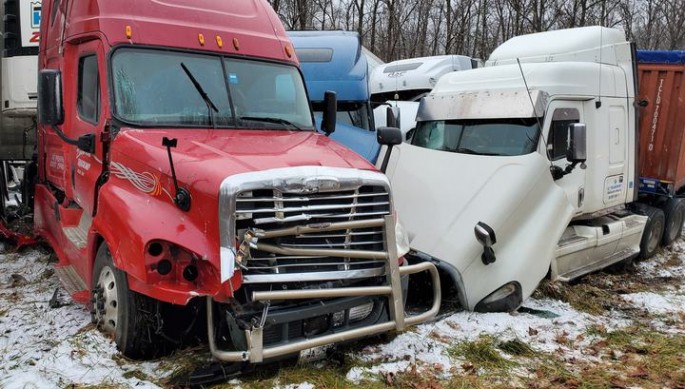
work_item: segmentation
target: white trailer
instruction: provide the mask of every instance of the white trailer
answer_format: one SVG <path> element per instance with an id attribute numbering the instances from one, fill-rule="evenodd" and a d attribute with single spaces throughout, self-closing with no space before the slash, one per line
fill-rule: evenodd
<path id="1" fill-rule="evenodd" d="M 3 202 L 8 198 L 7 186 L 11 187 L 19 183 L 21 169 L 14 168 L 33 157 L 36 135 L 35 129 L 37 106 L 37 88 L 38 48 L 40 37 L 41 0 L 7 0 L 0 3 L 0 12 L 3 16 L 1 31 L 0 50 L 1 54 L 0 65 L 0 159 L 2 168 L 0 170 L 0 197 Z"/>

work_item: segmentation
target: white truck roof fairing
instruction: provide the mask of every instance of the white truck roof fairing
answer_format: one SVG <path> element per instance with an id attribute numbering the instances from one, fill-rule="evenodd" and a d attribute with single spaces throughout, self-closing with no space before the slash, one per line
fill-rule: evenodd
<path id="1" fill-rule="evenodd" d="M 444 55 L 440 56 L 423 57 L 394 61 L 377 67 L 373 72 L 370 79 L 369 86 L 371 95 L 385 93 L 391 93 L 396 91 L 413 90 L 429 90 L 433 88 L 441 76 L 447 73 L 456 71 L 473 69 L 472 58 L 461 55 Z"/>
<path id="2" fill-rule="evenodd" d="M 594 26 L 581 28 L 567 29 L 518 36 L 510 39 L 495 49 L 487 61 L 486 66 L 490 66 L 516 62 L 517 57 L 523 62 L 600 62 L 612 65 L 619 65 L 623 58 L 618 57 L 614 48 L 628 43 L 623 32 L 616 29 Z"/>
<path id="3" fill-rule="evenodd" d="M 524 76 L 529 89 L 543 91 L 552 96 L 556 95 L 575 96 L 582 98 L 588 98 L 588 91 L 595 91 L 594 96 L 625 97 L 632 97 L 635 95 L 625 88 L 629 75 L 625 73 L 624 69 L 614 66 L 601 66 L 595 63 L 586 63 L 570 62 L 556 63 L 546 62 L 544 63 L 522 63 L 521 68 L 516 64 L 492 66 L 477 69 L 467 72 L 455 72 L 442 77 L 429 96 L 450 96 L 458 93 L 508 90 L 521 88 L 525 91 Z M 530 109 L 530 102 L 525 109 Z"/>
<path id="4" fill-rule="evenodd" d="M 543 116 L 547 105 L 548 97 L 546 93 L 538 90 L 531 90 L 529 95 L 524 87 L 512 89 L 502 89 L 494 91 L 481 91 L 465 92 L 448 95 L 441 95 L 431 94 L 423 98 L 425 104 L 421 104 L 416 117 L 416 121 L 450 120 L 463 119 L 523 118 L 539 117 Z"/>
<path id="5" fill-rule="evenodd" d="M 518 59 L 522 64 L 533 63 L 583 63 L 601 64 L 621 67 L 625 73 L 625 81 L 628 85 L 630 97 L 634 95 L 633 86 L 633 73 L 631 44 L 625 39 L 625 33 L 616 29 L 596 26 L 551 31 L 520 36 L 512 38 L 495 49 L 486 63 L 486 67 L 516 64 Z M 557 80 L 562 83 L 569 75 L 575 72 L 571 72 Z M 599 81 L 599 72 L 594 80 Z"/>

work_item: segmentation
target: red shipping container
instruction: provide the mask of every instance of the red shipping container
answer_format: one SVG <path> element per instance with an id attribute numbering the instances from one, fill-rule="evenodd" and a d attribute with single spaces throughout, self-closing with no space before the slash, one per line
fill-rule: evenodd
<path id="1" fill-rule="evenodd" d="M 671 191 L 677 191 L 685 186 L 685 51 L 638 51 L 638 67 L 639 87 L 638 100 L 647 102 L 646 107 L 640 108 L 639 129 L 639 172 L 642 183 L 645 178 L 658 180 Z"/>

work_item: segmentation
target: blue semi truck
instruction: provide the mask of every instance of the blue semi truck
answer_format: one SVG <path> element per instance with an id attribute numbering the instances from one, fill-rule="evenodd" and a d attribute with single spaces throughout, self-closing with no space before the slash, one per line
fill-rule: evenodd
<path id="1" fill-rule="evenodd" d="M 289 31 L 288 35 L 292 42 L 299 60 L 317 122 L 318 128 L 324 107 L 324 91 L 334 91 L 337 95 L 338 108 L 336 130 L 331 137 L 375 164 L 379 152 L 380 146 L 376 140 L 373 112 L 370 105 L 368 81 L 369 75 L 367 55 L 362 45 L 358 33 L 345 31 Z"/>

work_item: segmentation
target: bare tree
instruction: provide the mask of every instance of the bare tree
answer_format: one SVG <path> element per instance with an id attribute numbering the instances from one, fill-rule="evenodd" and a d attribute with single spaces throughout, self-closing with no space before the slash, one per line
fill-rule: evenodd
<path id="1" fill-rule="evenodd" d="M 685 45 L 685 8 L 683 0 L 413 0 L 269 0 L 287 29 L 340 29 L 358 32 L 365 45 L 386 61 L 428 55 L 447 54 L 464 54 L 485 59 L 495 47 L 513 36 L 553 29 L 598 25 L 622 28 L 629 39 L 636 41 L 639 49 L 682 49 Z"/>

